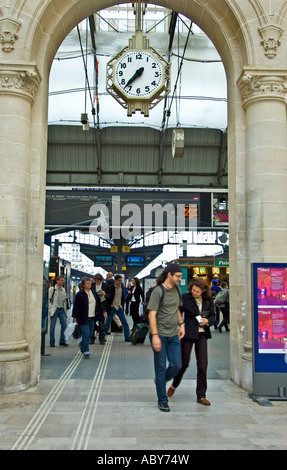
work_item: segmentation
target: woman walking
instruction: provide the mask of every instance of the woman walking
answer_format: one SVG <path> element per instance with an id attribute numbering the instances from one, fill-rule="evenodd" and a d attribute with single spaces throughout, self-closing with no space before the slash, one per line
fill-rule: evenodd
<path id="1" fill-rule="evenodd" d="M 76 294 L 75 298 L 72 315 L 74 319 L 74 322 L 77 322 L 80 328 L 82 335 L 82 339 L 79 345 L 83 354 L 85 359 L 89 359 L 90 357 L 89 347 L 90 339 L 94 336 L 96 312 L 102 314 L 105 318 L 107 315 L 102 305 L 99 297 L 97 293 L 91 289 L 92 283 L 92 279 L 85 277 L 82 279 L 81 290 Z"/>
<path id="2" fill-rule="evenodd" d="M 179 385 L 184 374 L 189 365 L 190 356 L 194 344 L 195 350 L 197 366 L 197 383 L 196 387 L 197 401 L 198 402 L 209 407 L 210 403 L 206 398 L 207 382 L 207 367 L 208 363 L 207 340 L 211 338 L 210 328 L 213 324 L 215 319 L 215 314 L 213 301 L 208 284 L 200 278 L 193 278 L 188 287 L 188 292 L 182 296 L 183 305 L 179 309 L 184 313 L 185 329 L 185 335 L 181 341 L 182 363 L 182 368 L 178 374 L 174 377 L 173 382 L 166 394 L 170 397 L 174 394 L 176 389 Z"/>
<path id="3" fill-rule="evenodd" d="M 142 289 L 140 285 L 139 279 L 137 277 L 133 277 L 135 278 L 132 278 L 132 285 L 130 289 L 128 290 L 128 294 L 130 298 L 130 311 L 133 321 L 133 325 L 132 329 L 136 328 L 135 327 L 139 322 L 139 309 L 140 301 L 144 302 L 144 294 Z"/>

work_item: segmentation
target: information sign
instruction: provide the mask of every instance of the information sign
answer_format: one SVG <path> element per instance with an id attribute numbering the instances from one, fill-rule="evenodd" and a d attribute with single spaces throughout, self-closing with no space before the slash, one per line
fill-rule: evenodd
<path id="1" fill-rule="evenodd" d="M 253 263 L 252 268 L 253 315 L 253 378 L 254 392 L 261 395 L 280 396 L 287 397 L 286 391 L 287 389 L 287 263 Z"/>

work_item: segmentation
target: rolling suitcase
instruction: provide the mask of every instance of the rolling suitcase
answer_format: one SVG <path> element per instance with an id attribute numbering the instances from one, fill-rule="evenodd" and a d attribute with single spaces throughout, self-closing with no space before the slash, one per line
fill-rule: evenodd
<path id="1" fill-rule="evenodd" d="M 148 324 L 144 323 L 140 323 L 136 325 L 130 336 L 130 342 L 135 345 L 139 343 L 143 344 L 147 335 L 149 328 Z"/>

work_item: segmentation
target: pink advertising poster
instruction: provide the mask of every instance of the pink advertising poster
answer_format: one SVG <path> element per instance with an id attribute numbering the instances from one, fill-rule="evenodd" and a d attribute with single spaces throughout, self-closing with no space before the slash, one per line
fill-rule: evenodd
<path id="1" fill-rule="evenodd" d="M 264 268 L 262 267 L 258 269 L 258 275 L 257 279 L 258 283 L 257 288 L 258 312 L 258 353 L 286 353 L 287 349 L 287 268 Z"/>

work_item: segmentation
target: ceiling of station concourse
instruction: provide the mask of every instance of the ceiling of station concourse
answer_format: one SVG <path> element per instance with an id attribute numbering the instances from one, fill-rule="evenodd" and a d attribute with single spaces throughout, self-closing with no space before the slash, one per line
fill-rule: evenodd
<path id="1" fill-rule="evenodd" d="M 132 4 L 122 4 L 98 12 L 93 15 L 94 33 L 91 29 L 91 18 L 86 19 L 70 32 L 59 48 L 53 62 L 50 74 L 48 124 L 53 125 L 81 125 L 81 113 L 87 112 L 90 127 L 124 126 L 151 127 L 159 130 L 170 127 L 178 127 L 189 128 L 193 127 L 210 128 L 225 130 L 227 126 L 227 91 L 225 71 L 219 55 L 212 43 L 200 28 L 182 15 L 177 16 L 172 45 L 170 49 L 170 23 L 175 14 L 170 10 L 154 5 L 148 4 L 143 20 L 143 33 L 149 40 L 152 47 L 167 60 L 171 62 L 171 90 L 166 101 L 162 100 L 146 117 L 139 112 L 129 117 L 126 110 L 106 91 L 106 63 L 128 44 L 129 40 L 135 33 L 135 16 Z"/>
<path id="2" fill-rule="evenodd" d="M 143 33 L 150 40 L 150 45 L 166 60 L 171 63 L 171 90 L 166 100 L 160 101 L 149 113 L 148 118 L 139 112 L 127 117 L 127 111 L 106 90 L 106 73 L 107 63 L 125 47 L 129 44 L 129 39 L 135 34 L 136 20 L 132 3 L 118 5 L 98 12 L 75 27 L 62 43 L 55 56 L 50 73 L 48 123 L 53 130 L 50 134 L 51 140 L 56 136 L 56 140 L 48 145 L 48 180 L 47 193 L 51 193 L 54 186 L 65 188 L 70 178 L 75 178 L 79 181 L 80 176 L 71 176 L 73 168 L 64 162 L 75 161 L 67 149 L 71 138 L 74 144 L 81 141 L 81 113 L 88 113 L 89 128 L 101 129 L 102 170 L 105 176 L 105 165 L 109 165 L 115 171 L 110 177 L 117 184 L 116 171 L 120 157 L 122 166 L 129 165 L 129 156 L 134 150 L 129 151 L 127 144 L 123 149 L 122 154 L 118 154 L 120 147 L 116 147 L 117 156 L 113 159 L 106 149 L 108 139 L 113 140 L 113 132 L 120 131 L 123 140 L 131 138 L 130 128 L 135 127 L 135 136 L 142 130 L 139 140 L 142 144 L 147 133 L 179 127 L 207 133 L 205 138 L 200 138 L 193 149 L 191 137 L 186 138 L 185 148 L 189 155 L 193 152 L 193 162 L 183 174 L 194 171 L 199 173 L 197 181 L 201 181 L 201 187 L 211 188 L 211 182 L 217 174 L 217 166 L 220 161 L 221 145 L 210 136 L 214 130 L 226 131 L 227 125 L 227 87 L 224 66 L 216 49 L 204 32 L 188 18 L 159 6 L 148 4 L 143 19 Z M 65 212 L 65 201 L 59 201 L 56 196 L 57 212 L 49 197 L 46 203 L 46 227 L 62 234 L 72 223 L 71 230 L 75 229 L 74 221 L 64 219 L 63 214 L 76 216 L 76 225 L 88 219 L 87 213 L 81 209 L 80 215 L 74 210 Z M 176 181 L 173 166 L 185 168 L 188 159 L 177 159 L 167 158 L 166 178 L 172 181 L 172 186 L 179 187 L 180 175 Z M 134 154 L 132 169 L 137 166 L 137 172 L 146 172 L 157 171 L 157 167 L 153 170 L 150 165 L 143 170 L 141 160 L 144 149 L 140 149 L 138 159 Z M 85 170 L 84 160 L 85 148 L 79 157 L 81 172 Z M 151 145 L 160 149 L 158 142 L 152 141 L 147 149 L 151 153 Z M 149 184 L 140 186 L 157 186 L 149 175 Z M 68 126 L 71 132 L 62 132 L 61 126 Z M 142 202 L 146 202 L 148 195 L 141 194 Z M 83 141 L 91 139 L 84 131 Z M 79 126 L 79 133 L 75 132 L 71 126 Z M 79 186 L 89 186 L 88 179 Z M 57 222 L 56 217 L 60 211 L 62 217 Z M 171 26 L 176 19 L 173 35 Z M 74 153 L 78 153 L 78 148 L 75 144 Z M 155 151 L 155 166 L 158 157 Z M 203 145 L 201 153 L 198 146 Z M 146 181 L 141 174 L 141 181 Z M 87 163 L 90 169 L 91 162 Z M 110 182 L 105 185 L 110 187 Z M 73 182 L 72 186 L 78 186 Z M 55 183 L 60 181 L 64 184 Z"/>

